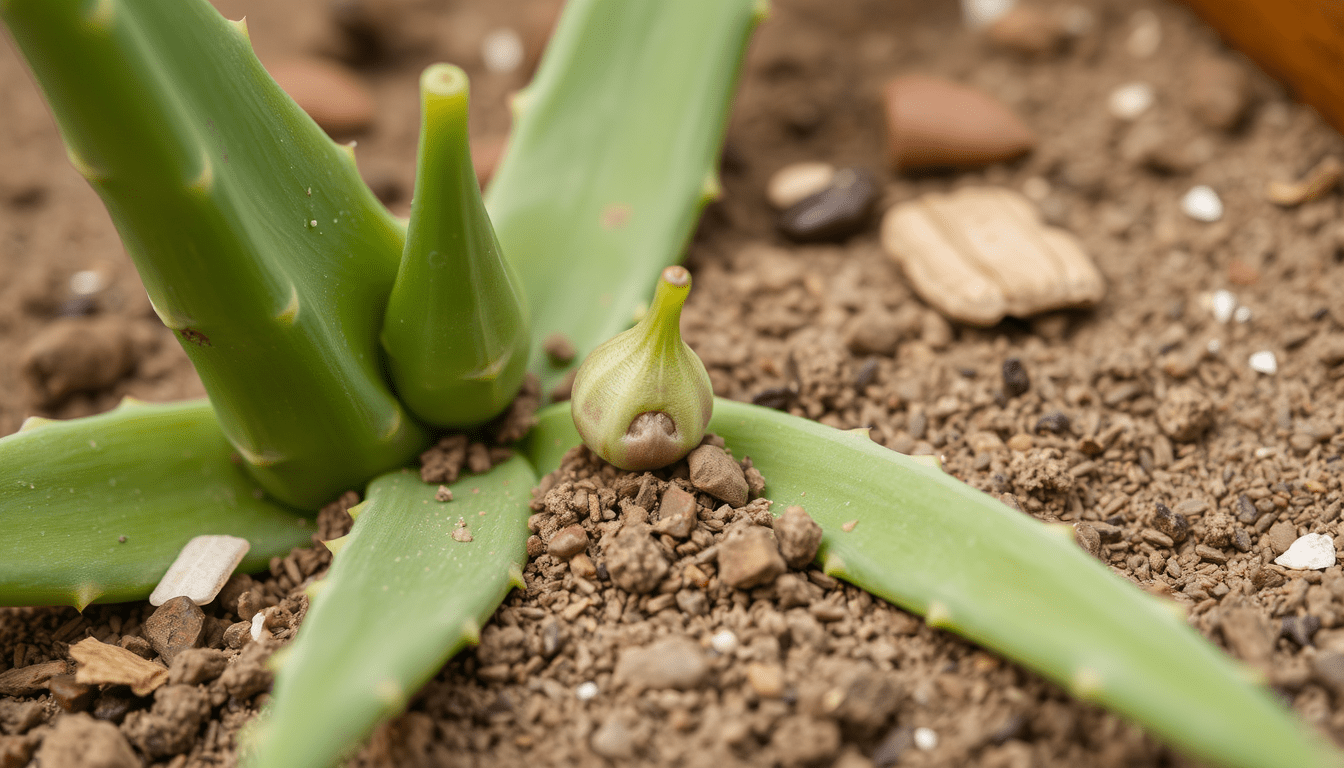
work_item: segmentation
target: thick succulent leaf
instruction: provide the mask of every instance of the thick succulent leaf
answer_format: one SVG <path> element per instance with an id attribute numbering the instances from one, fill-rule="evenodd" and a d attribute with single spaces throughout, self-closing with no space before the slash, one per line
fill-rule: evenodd
<path id="1" fill-rule="evenodd" d="M 310 543 L 313 525 L 299 513 L 267 497 L 237 461 L 206 400 L 155 406 L 128 400 L 108 413 L 66 421 L 30 419 L 21 430 L 0 440 L 0 572 L 0 605 L 72 605 L 81 609 L 89 603 L 146 599 L 188 540 L 202 534 L 228 534 L 247 539 L 252 547 L 239 568 L 248 572 L 263 569 L 272 557 Z"/>
<path id="2" fill-rule="evenodd" d="M 291 768 L 329 765 L 370 732 L 377 722 L 400 712 L 409 698 L 447 659 L 477 638 L 481 627 L 512 587 L 521 585 L 521 567 L 525 563 L 529 493 L 537 479 L 526 459 L 517 456 L 481 475 L 465 477 L 452 486 L 454 502 L 435 501 L 437 485 L 425 484 L 409 469 L 380 476 L 370 484 L 365 502 L 353 511 L 357 519 L 351 532 L 331 545 L 336 557 L 327 577 L 310 592 L 314 600 L 296 640 L 285 650 L 276 679 L 270 717 L 262 727 L 252 765 Z M 463 521 L 472 540 L 459 542 L 452 534 Z"/>
<path id="3" fill-rule="evenodd" d="M 717 193 L 716 161 L 746 43 L 759 16 L 759 0 L 677 0 L 673 2 L 631 2 L 627 0 L 570 0 L 534 80 L 517 99 L 517 119 L 508 147 L 485 198 L 505 254 L 518 270 L 531 311 L 535 339 L 563 332 L 578 350 L 574 365 L 602 342 L 629 326 L 662 268 L 679 260 L 703 205 Z M 542 377 L 544 393 L 564 375 L 569 366 L 554 367 L 537 344 L 530 368 Z"/>
<path id="4" fill-rule="evenodd" d="M 803 505 L 825 532 L 819 558 L 827 571 L 926 618 L 931 625 L 951 631 L 1015 660 L 1066 687 L 1078 698 L 1102 704 L 1131 718 L 1191 755 L 1223 765 L 1250 768 L 1338 765 L 1339 760 L 1241 667 L 1189 627 L 1177 606 L 1145 593 L 1111 572 L 1075 545 L 1071 526 L 1048 526 L 925 464 L 879 446 L 860 434 L 842 431 L 769 409 L 718 399 L 709 430 L 723 437 L 736 456 L 749 456 L 767 479 L 766 493 L 778 513 L 791 504 Z M 567 408 L 562 403 L 545 410 L 525 449 L 541 472 L 550 472 L 578 438 Z"/>
<path id="5" fill-rule="evenodd" d="M 204 0 L 8 0 L 0 4 L 0 14 L 49 101 L 73 163 L 102 198 L 163 322 L 172 329 L 199 372 L 224 430 L 254 475 L 275 496 L 302 508 L 315 508 L 376 474 L 401 465 L 421 451 L 429 437 L 397 401 L 383 377 L 377 334 L 403 246 L 403 230 L 361 181 L 350 148 L 336 145 L 271 79 L 252 52 L 245 25 L 228 22 Z"/>

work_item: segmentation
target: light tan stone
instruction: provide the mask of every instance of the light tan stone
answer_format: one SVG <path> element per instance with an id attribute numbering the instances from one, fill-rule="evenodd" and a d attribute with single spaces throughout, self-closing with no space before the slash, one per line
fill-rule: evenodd
<path id="1" fill-rule="evenodd" d="M 1106 289 L 1102 276 L 1073 234 L 1045 225 L 1028 199 L 1010 189 L 991 187 L 968 187 L 949 194 L 931 193 L 889 208 L 882 225 L 882 240 L 885 250 L 902 268 L 923 299 L 950 318 L 973 325 L 992 326 L 1008 315 L 1026 317 L 1054 309 L 1091 306 L 1101 300 Z"/>

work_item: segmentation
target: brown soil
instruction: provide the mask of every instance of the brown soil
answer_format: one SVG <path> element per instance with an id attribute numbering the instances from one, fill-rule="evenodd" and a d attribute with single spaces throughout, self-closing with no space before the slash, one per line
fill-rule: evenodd
<path id="1" fill-rule="evenodd" d="M 993 49 L 958 23 L 955 4 L 880 0 L 778 0 L 754 43 L 729 135 L 722 201 L 709 209 L 688 258 L 697 284 L 685 311 L 686 338 L 707 363 L 717 394 L 760 401 L 843 428 L 869 426 L 874 440 L 901 452 L 942 454 L 948 472 L 1041 518 L 1079 523 L 1079 541 L 1124 576 L 1187 607 L 1196 628 L 1258 669 L 1305 720 L 1344 741 L 1344 568 L 1293 572 L 1271 562 L 1296 536 L 1312 531 L 1339 537 L 1344 406 L 1344 234 L 1338 192 L 1291 210 L 1264 201 L 1266 181 L 1295 179 L 1327 155 L 1344 153 L 1342 138 L 1249 65 L 1253 109 L 1230 133 L 1202 127 L 1184 103 L 1188 63 L 1222 47 L 1181 5 L 1086 0 L 1093 26 L 1058 57 L 1023 58 Z M 482 645 L 448 664 L 396 721 L 380 729 L 354 760 L 361 765 L 867 765 L 1102 766 L 1189 764 L 1139 730 L 1013 665 L 810 569 L 747 590 L 726 587 L 707 553 L 741 511 L 724 514 L 702 493 L 693 534 L 651 544 L 673 565 L 656 577 L 617 544 L 612 520 L 582 519 L 592 569 L 542 553 L 484 633 Z M 1048 219 L 1078 234 L 1107 278 L 1110 290 L 1100 307 L 976 329 L 948 323 L 921 302 L 879 244 L 875 224 L 843 244 L 795 246 L 778 237 L 764 191 L 769 174 L 792 161 L 819 159 L 883 170 L 879 86 L 896 73 L 939 74 L 988 89 L 1019 111 L 1042 139 L 1027 158 L 981 171 L 905 176 L 883 171 L 885 203 L 975 183 L 1030 190 Z M 189 363 L 154 315 L 96 197 L 67 163 L 51 121 L 10 46 L 0 53 L 0 336 L 0 435 L 14 431 L 28 414 L 70 417 L 107 410 L 124 394 L 157 401 L 202 394 Z M 78 764 L 82 744 L 106 745 L 107 764 L 226 765 L 235 762 L 237 729 L 267 700 L 264 656 L 293 635 L 307 604 L 296 589 L 327 566 L 326 550 L 297 550 L 253 584 L 239 578 L 206 613 L 201 639 L 231 660 L 222 674 L 206 658 L 183 654 L 164 693 L 142 700 L 123 688 L 84 692 L 61 679 L 22 697 L 0 697 L 0 766 Z M 500 25 L 520 30 L 531 62 L 555 7 L 549 0 L 427 6 L 389 0 L 373 24 L 387 36 L 380 56 L 360 66 L 378 104 L 376 124 L 359 138 L 359 162 L 372 186 L 401 214 L 408 209 L 417 122 L 416 75 L 431 60 L 462 62 L 475 81 L 473 130 L 481 144 L 496 142 L 508 126 L 504 95 L 526 82 L 526 71 L 493 75 L 481 67 L 480 39 Z M 0 673 L 68 658 L 68 647 L 87 635 L 156 656 L 146 637 L 147 603 L 115 607 L 0 610 Z M 219 2 L 229 17 L 246 15 L 262 60 L 349 47 L 321 0 L 283 3 Z M 665 470 L 644 494 L 616 473 L 598 471 L 579 455 L 552 486 L 584 473 L 618 516 L 638 506 L 657 524 Z M 1133 79 L 1156 87 L 1156 107 L 1130 127 L 1107 114 L 1108 93 Z M 1180 213 L 1179 196 L 1196 183 L 1217 188 L 1228 210 L 1220 223 L 1198 223 Z M 1155 54 L 1137 59 L 1125 46 L 1139 12 L 1155 14 L 1162 33 Z M 669 637 L 689 642 L 658 647 L 666 679 L 638 679 L 621 660 Z M 1226 288 L 1250 311 L 1248 321 L 1216 322 L 1208 297 Z M 246 644 L 232 625 L 261 608 L 274 640 Z M 77 271 L 96 270 L 106 287 L 82 298 L 67 287 Z M 349 519 L 337 505 L 321 515 L 322 539 L 341 534 Z M 32 375 L 50 360 L 71 360 L 76 380 Z M 1277 354 L 1277 374 L 1252 371 L 1247 358 L 1261 349 Z M 1169 163 L 1132 150 L 1140 142 L 1183 158 Z"/>

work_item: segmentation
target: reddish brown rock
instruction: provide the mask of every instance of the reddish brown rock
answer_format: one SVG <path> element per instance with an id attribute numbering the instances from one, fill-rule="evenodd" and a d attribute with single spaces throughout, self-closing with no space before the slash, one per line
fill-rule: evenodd
<path id="1" fill-rule="evenodd" d="M 980 90 L 944 79 L 923 75 L 907 75 L 890 81 L 883 91 L 888 141 L 887 153 L 890 164 L 896 170 L 929 167 L 975 167 L 1010 159 L 1028 152 L 1035 146 L 1036 137 L 1029 127 L 1008 107 Z"/>
<path id="2" fill-rule="evenodd" d="M 570 525 L 556 532 L 547 545 L 547 552 L 555 557 L 566 560 L 585 551 L 588 544 L 587 533 L 581 525 Z"/>

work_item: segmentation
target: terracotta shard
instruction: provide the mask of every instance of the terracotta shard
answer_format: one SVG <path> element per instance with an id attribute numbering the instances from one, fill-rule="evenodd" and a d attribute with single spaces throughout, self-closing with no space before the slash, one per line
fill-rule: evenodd
<path id="1" fill-rule="evenodd" d="M 1012 190 L 990 187 L 969 187 L 950 194 L 933 193 L 894 206 L 884 216 L 881 239 L 888 254 L 900 264 L 921 298 L 949 317 L 973 325 L 990 326 L 1009 316 L 1025 317 L 1054 309 L 1089 306 L 1101 300 L 1105 290 L 1104 280 L 1073 234 L 1044 225 L 1028 200 Z"/>
<path id="2" fill-rule="evenodd" d="M 77 682 L 87 684 L 97 684 L 128 685 L 136 696 L 146 696 L 167 682 L 169 674 L 168 669 L 117 646 L 103 643 L 94 638 L 87 638 L 69 648 L 70 657 L 80 664 L 75 677 Z"/>
<path id="3" fill-rule="evenodd" d="M 884 89 L 884 97 L 889 163 L 897 170 L 928 167 L 974 167 L 1014 158 L 1031 150 L 1036 142 L 1035 134 L 1012 110 L 983 91 L 940 78 L 922 75 L 908 75 L 891 80 Z"/>

